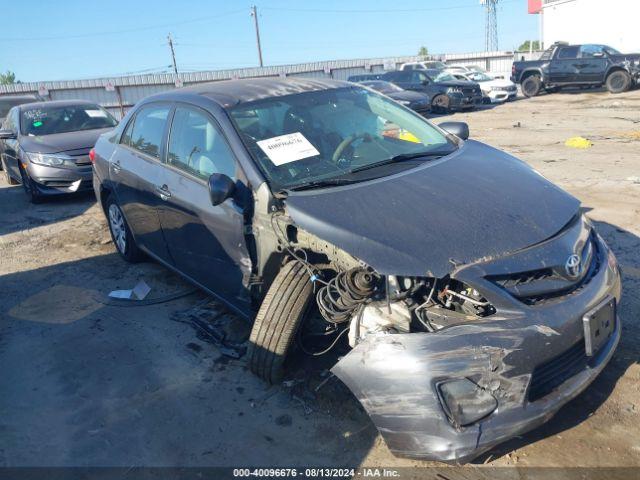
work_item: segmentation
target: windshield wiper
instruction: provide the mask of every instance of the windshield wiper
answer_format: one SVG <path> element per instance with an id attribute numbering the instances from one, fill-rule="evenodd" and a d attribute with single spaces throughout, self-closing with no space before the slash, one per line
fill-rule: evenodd
<path id="1" fill-rule="evenodd" d="M 358 183 L 359 180 L 348 179 L 344 178 L 328 178 L 330 179 L 317 180 L 304 183 L 292 186 L 287 188 L 287 190 L 295 191 L 332 186 L 348 185 L 349 184 Z"/>
<path id="2" fill-rule="evenodd" d="M 374 168 L 385 165 L 395 163 L 422 158 L 428 158 L 432 159 L 441 157 L 451 153 L 455 150 L 439 150 L 435 151 L 429 151 L 400 154 L 385 160 L 367 165 L 365 165 L 353 169 L 348 173 L 353 173 Z"/>

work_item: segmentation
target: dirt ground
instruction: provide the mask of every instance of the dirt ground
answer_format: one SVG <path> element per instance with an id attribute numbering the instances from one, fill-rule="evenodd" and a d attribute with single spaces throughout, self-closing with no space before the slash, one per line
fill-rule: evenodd
<path id="1" fill-rule="evenodd" d="M 130 288 L 142 277 L 152 287 L 151 298 L 191 289 L 180 279 L 155 263 L 128 265 L 116 255 L 102 214 L 90 196 L 52 201 L 39 205 L 29 205 L 20 187 L 10 187 L 1 180 L 0 195 L 0 466 L 238 466 L 242 465 L 423 466 L 428 463 L 392 457 L 367 416 L 336 378 L 325 381 L 324 365 L 307 361 L 281 386 L 269 387 L 249 373 L 242 359 L 229 359 L 216 347 L 199 339 L 191 326 L 173 320 L 207 298 L 197 292 L 169 302 L 133 307 L 111 306 L 105 296 L 116 288 Z M 624 337 L 612 361 L 594 384 L 546 425 L 498 447 L 476 461 L 477 465 L 557 466 L 640 466 L 640 177 L 640 90 L 614 96 L 604 92 L 558 93 L 437 119 L 467 120 L 473 137 L 522 158 L 544 175 L 579 198 L 620 261 L 624 274 L 624 294 L 620 308 Z M 565 140 L 576 135 L 589 138 L 594 146 L 584 150 L 565 147 Z M 225 326 L 233 334 L 247 328 L 239 320 Z"/>

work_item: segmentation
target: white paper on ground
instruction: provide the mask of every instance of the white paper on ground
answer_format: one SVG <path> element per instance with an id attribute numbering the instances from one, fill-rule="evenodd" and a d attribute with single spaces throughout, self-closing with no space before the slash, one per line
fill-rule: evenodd
<path id="1" fill-rule="evenodd" d="M 140 280 L 133 289 L 125 290 L 117 290 L 109 292 L 109 297 L 118 299 L 139 300 L 143 300 L 147 296 L 151 289 L 148 285 L 144 280 Z"/>
<path id="2" fill-rule="evenodd" d="M 299 132 L 278 136 L 263 140 L 257 142 L 258 146 L 265 152 L 274 165 L 278 166 L 295 161 L 314 156 L 319 155 L 317 149 Z"/>

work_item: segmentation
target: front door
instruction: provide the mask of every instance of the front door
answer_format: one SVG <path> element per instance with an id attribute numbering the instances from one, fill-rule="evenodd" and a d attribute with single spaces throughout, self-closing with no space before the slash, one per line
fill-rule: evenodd
<path id="1" fill-rule="evenodd" d="M 134 118 L 130 120 L 110 162 L 110 176 L 115 188 L 116 197 L 138 245 L 163 261 L 173 264 L 163 236 L 157 209 L 162 200 L 160 188 L 164 183 L 165 169 L 161 162 L 163 138 L 165 138 L 171 105 L 166 103 L 151 104 L 140 109 Z"/>
<path id="2" fill-rule="evenodd" d="M 10 130 L 16 134 L 16 139 L 8 139 L 3 141 L 3 147 L 1 153 L 2 157 L 1 159 L 8 173 L 15 179 L 20 179 L 19 162 L 18 150 L 19 150 L 18 129 L 19 125 L 19 112 L 18 107 L 14 107 L 8 112 L 6 120 L 4 124 L 5 129 Z"/>
<path id="3" fill-rule="evenodd" d="M 602 83 L 604 80 L 608 65 L 608 59 L 601 45 L 588 44 L 581 46 L 580 50 L 579 67 L 578 77 L 580 82 L 589 83 Z"/>
<path id="4" fill-rule="evenodd" d="M 207 180 L 212 173 L 221 173 L 237 180 L 237 162 L 215 120 L 206 112 L 198 108 L 180 104 L 176 107 L 171 126 L 166 157 L 165 176 L 166 195 L 158 210 L 163 231 L 169 250 L 177 268 L 197 282 L 244 312 L 250 311 L 248 293 L 243 284 L 243 276 L 249 274 L 251 265 L 243 234 L 243 209 L 232 197 L 216 207 L 211 204 Z"/>

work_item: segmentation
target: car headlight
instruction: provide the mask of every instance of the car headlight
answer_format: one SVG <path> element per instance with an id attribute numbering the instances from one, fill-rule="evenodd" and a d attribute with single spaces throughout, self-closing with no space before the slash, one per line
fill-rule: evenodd
<path id="1" fill-rule="evenodd" d="M 440 399 L 445 412 L 453 424 L 458 427 L 470 425 L 484 418 L 493 412 L 497 406 L 497 399 L 486 390 L 482 388 L 467 378 L 444 381 L 437 386 Z"/>
<path id="2" fill-rule="evenodd" d="M 449 87 L 447 90 L 448 93 L 462 93 L 462 88 L 460 87 Z"/>
<path id="3" fill-rule="evenodd" d="M 34 163 L 40 165 L 48 166 L 52 166 L 56 167 L 65 165 L 67 163 L 73 162 L 72 158 L 66 155 L 54 154 L 31 153 L 27 153 L 29 160 Z"/>

